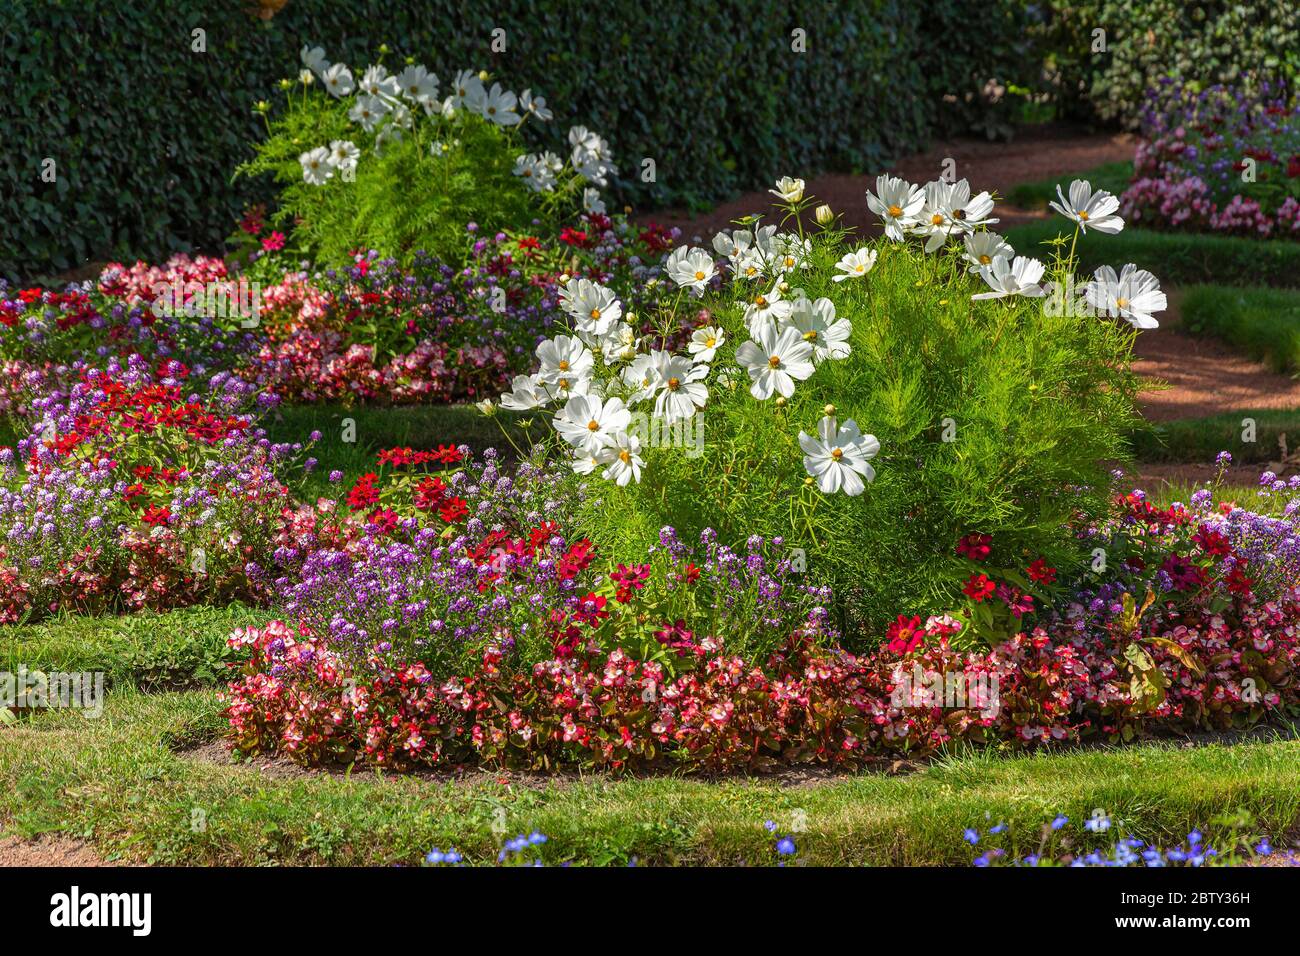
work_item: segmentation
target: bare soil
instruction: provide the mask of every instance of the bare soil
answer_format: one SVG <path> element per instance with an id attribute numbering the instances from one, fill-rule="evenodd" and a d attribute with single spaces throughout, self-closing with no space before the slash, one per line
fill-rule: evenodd
<path id="1" fill-rule="evenodd" d="M 118 865 L 104 860 L 87 844 L 82 841 L 60 835 L 46 834 L 32 840 L 26 840 L 14 835 L 0 835 L 0 867 L 101 867 Z"/>

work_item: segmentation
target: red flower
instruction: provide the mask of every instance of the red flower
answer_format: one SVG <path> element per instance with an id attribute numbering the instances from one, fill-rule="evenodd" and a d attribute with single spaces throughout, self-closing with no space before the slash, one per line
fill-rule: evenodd
<path id="1" fill-rule="evenodd" d="M 427 460 L 432 461 L 447 465 L 451 465 L 459 463 L 464 457 L 462 452 L 456 446 L 440 445 L 436 451 L 428 453 Z"/>
<path id="2" fill-rule="evenodd" d="M 1192 540 L 1207 554 L 1218 557 L 1231 554 L 1232 550 L 1231 545 L 1227 537 L 1206 525 L 1202 524 Z"/>
<path id="3" fill-rule="evenodd" d="M 165 526 L 169 524 L 171 517 L 170 511 L 167 507 L 151 506 L 142 514 L 142 520 L 147 524 L 151 526 Z"/>
<path id="4" fill-rule="evenodd" d="M 630 601 L 634 591 L 642 589 L 650 574 L 650 567 L 647 563 L 629 568 L 620 562 L 616 571 L 610 573 L 611 580 L 618 585 L 616 600 L 620 603 L 626 603 Z"/>
<path id="5" fill-rule="evenodd" d="M 575 230 L 570 227 L 564 227 L 559 237 L 561 241 L 572 246 L 583 247 L 588 243 L 588 237 L 586 231 Z"/>
<path id="6" fill-rule="evenodd" d="M 415 488 L 413 494 L 413 504 L 419 510 L 426 511 L 438 508 L 442 503 L 446 495 L 447 485 L 437 476 L 423 479 Z"/>
<path id="7" fill-rule="evenodd" d="M 467 503 L 459 497 L 453 497 L 442 504 L 439 508 L 439 515 L 446 523 L 454 523 L 464 518 L 468 513 Z"/>
<path id="8" fill-rule="evenodd" d="M 991 552 L 991 543 L 992 539 L 989 534 L 967 534 L 961 538 L 956 547 L 956 553 L 973 561 L 981 562 L 987 559 Z"/>
<path id="9" fill-rule="evenodd" d="M 285 234 L 274 230 L 270 235 L 262 240 L 262 247 L 265 252 L 277 251 L 283 248 L 285 244 Z"/>
<path id="10" fill-rule="evenodd" d="M 1286 170 L 1286 175 L 1290 178 L 1300 177 L 1300 154 L 1293 155 L 1289 158 Z"/>
<path id="11" fill-rule="evenodd" d="M 609 613 L 605 608 L 608 600 L 604 597 L 596 595 L 593 591 L 589 593 L 579 600 L 579 608 L 572 612 L 571 618 L 577 623 L 585 623 L 594 628 L 599 626 L 601 622 L 609 617 Z"/>
<path id="12" fill-rule="evenodd" d="M 1241 567 L 1236 567 L 1225 578 L 1229 592 L 1246 597 L 1250 596 L 1252 592 L 1253 579 L 1247 576 Z"/>
<path id="13" fill-rule="evenodd" d="M 900 614 L 897 619 L 889 628 L 886 635 L 889 650 L 901 655 L 910 653 L 924 644 L 924 632 L 920 616 L 906 617 Z"/>
<path id="14" fill-rule="evenodd" d="M 379 452 L 377 459 L 380 465 L 386 464 L 396 467 L 413 464 L 416 460 L 416 453 L 409 447 L 385 449 Z"/>
<path id="15" fill-rule="evenodd" d="M 1050 585 L 1056 582 L 1056 569 L 1046 565 L 1045 558 L 1040 558 L 1031 563 L 1027 569 L 1027 573 L 1031 580 L 1040 583 Z"/>
<path id="16" fill-rule="evenodd" d="M 367 517 L 367 523 L 379 531 L 390 533 L 396 529 L 400 517 L 391 509 L 385 508 L 373 511 Z"/>
<path id="17" fill-rule="evenodd" d="M 560 578 L 564 580 L 571 579 L 589 566 L 594 557 L 594 547 L 590 541 L 584 538 L 571 546 L 565 556 L 560 560 L 557 571 Z"/>
<path id="18" fill-rule="evenodd" d="M 977 603 L 981 603 L 996 591 L 996 585 L 986 574 L 972 574 L 963 587 L 963 592 Z"/>
<path id="19" fill-rule="evenodd" d="M 354 511 L 360 511 L 377 503 L 380 497 L 379 491 L 375 485 L 378 476 L 374 473 L 368 473 L 358 480 L 347 496 L 349 508 Z"/>
<path id="20" fill-rule="evenodd" d="M 684 578 L 688 584 L 693 584 L 697 582 L 700 576 L 700 569 L 694 563 L 688 562 L 684 570 Z"/>

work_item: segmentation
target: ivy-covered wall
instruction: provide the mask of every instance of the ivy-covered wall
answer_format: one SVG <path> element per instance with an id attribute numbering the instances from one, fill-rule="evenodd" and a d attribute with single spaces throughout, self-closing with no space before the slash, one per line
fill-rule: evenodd
<path id="1" fill-rule="evenodd" d="M 791 4 L 780 0 L 668 0 L 652 5 L 639 0 L 291 0 L 268 22 L 245 13 L 249 0 L 9 0 L 0 27 L 0 275 L 31 277 L 106 256 L 160 256 L 190 248 L 217 250 L 244 204 L 259 197 L 265 184 L 230 178 L 263 127 L 251 108 L 260 98 L 276 103 L 278 79 L 296 74 L 302 44 L 323 45 L 330 59 L 364 68 L 387 42 L 391 67 L 411 54 L 445 80 L 462 67 L 489 68 L 510 88 L 540 91 L 557 113 L 551 132 L 558 140 L 572 122 L 600 130 L 610 141 L 623 172 L 615 194 L 636 206 L 704 204 L 785 174 L 806 174 L 819 169 L 875 170 L 887 155 L 915 148 L 936 131 L 968 126 L 979 102 L 967 99 L 988 77 L 1025 69 L 1021 5 L 1011 0 L 937 0 L 931 3 L 885 0 Z M 641 159 L 655 159 L 656 182 L 640 182 Z M 491 52 L 492 31 L 505 30 L 505 51 Z M 195 52 L 195 30 L 202 30 L 205 52 Z"/>

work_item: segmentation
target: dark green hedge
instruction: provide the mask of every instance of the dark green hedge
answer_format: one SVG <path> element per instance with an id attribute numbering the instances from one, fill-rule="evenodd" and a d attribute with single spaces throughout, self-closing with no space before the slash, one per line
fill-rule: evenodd
<path id="1" fill-rule="evenodd" d="M 382 41 L 398 56 L 413 55 L 444 79 L 468 65 L 494 70 L 510 87 L 539 90 L 556 110 L 555 137 L 576 121 L 606 134 L 627 177 L 617 182 L 619 197 L 640 207 L 703 204 L 785 174 L 806 174 L 820 169 L 875 170 L 888 155 L 919 147 L 930 134 L 976 123 L 984 104 L 975 94 L 989 77 L 1017 79 L 1027 68 L 1023 7 L 1014 0 L 938 0 L 923 5 L 901 0 L 793 5 L 775 0 L 645 3 L 641 0 L 461 0 L 293 0 L 268 23 L 248 16 L 240 0 L 174 0 L 142 4 L 116 0 L 8 0 L 0 28 L 0 183 L 0 275 L 28 277 L 107 255 L 159 257 L 183 248 L 217 249 L 245 202 L 264 197 L 265 184 L 229 179 L 261 128 L 250 107 L 260 98 L 276 103 L 275 81 L 298 72 L 298 49 L 309 41 L 356 68 L 370 63 Z M 645 185 L 637 180 L 642 156 L 656 159 L 658 182 Z M 507 30 L 506 52 L 489 52 L 491 30 Z M 41 182 L 41 163 L 47 156 L 57 163 L 57 182 Z M 792 53 L 792 30 L 806 30 L 807 53 Z M 194 29 L 206 30 L 207 53 L 190 51 Z"/>

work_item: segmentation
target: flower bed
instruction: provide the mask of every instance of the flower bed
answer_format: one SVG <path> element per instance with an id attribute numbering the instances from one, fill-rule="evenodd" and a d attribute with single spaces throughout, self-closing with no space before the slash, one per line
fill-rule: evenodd
<path id="1" fill-rule="evenodd" d="M 1198 231 L 1266 238 L 1300 239 L 1300 106 L 1286 88 L 1266 85 L 1250 94 L 1237 87 L 1214 86 L 1201 90 L 1177 87 L 1167 80 L 1150 93 L 1143 114 L 1145 141 L 1139 145 L 1135 159 L 1135 179 L 1122 196 L 1122 213 L 1136 224 L 1154 228 Z"/>

